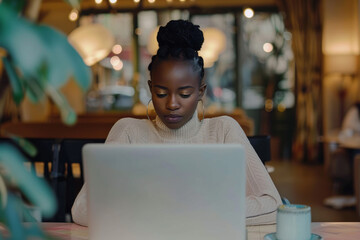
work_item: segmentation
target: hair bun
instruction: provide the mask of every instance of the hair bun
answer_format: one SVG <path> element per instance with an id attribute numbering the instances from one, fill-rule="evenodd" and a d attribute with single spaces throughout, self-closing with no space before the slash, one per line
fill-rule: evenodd
<path id="1" fill-rule="evenodd" d="M 160 27 L 157 35 L 157 39 L 160 48 L 166 46 L 170 48 L 190 48 L 196 51 L 200 50 L 204 40 L 203 34 L 198 25 L 194 25 L 194 24 L 188 21 L 184 20 L 172 20 L 164 27 Z"/>

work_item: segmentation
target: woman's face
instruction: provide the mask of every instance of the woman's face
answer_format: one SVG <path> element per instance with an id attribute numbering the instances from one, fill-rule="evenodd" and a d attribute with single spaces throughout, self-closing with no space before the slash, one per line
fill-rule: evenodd
<path id="1" fill-rule="evenodd" d="M 165 60 L 155 65 L 151 73 L 151 79 L 148 83 L 151 91 L 153 104 L 156 112 L 159 117 L 166 126 L 171 129 L 177 129 L 181 127 L 189 121 L 193 115 L 197 107 L 197 104 L 203 95 L 206 88 L 206 85 L 199 86 L 199 74 L 193 71 L 191 62 L 171 60 Z"/>

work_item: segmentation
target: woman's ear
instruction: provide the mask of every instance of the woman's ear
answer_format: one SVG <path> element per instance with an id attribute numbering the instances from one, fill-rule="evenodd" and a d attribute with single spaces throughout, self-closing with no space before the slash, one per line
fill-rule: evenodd
<path id="1" fill-rule="evenodd" d="M 152 84 L 151 80 L 148 80 L 148 84 L 150 92 L 151 92 L 152 88 Z"/>
<path id="2" fill-rule="evenodd" d="M 199 89 L 199 93 L 198 100 L 201 100 L 204 95 L 206 91 L 207 85 L 204 83 L 203 85 L 202 83 Z"/>

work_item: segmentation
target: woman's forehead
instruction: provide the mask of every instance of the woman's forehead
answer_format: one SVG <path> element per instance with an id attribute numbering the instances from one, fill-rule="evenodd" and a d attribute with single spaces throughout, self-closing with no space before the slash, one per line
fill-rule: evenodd
<path id="1" fill-rule="evenodd" d="M 191 85 L 198 84 L 199 78 L 198 80 L 198 75 L 194 70 L 190 61 L 184 61 L 166 60 L 168 61 L 163 61 L 157 64 L 157 65 L 153 70 L 151 76 L 152 80 L 154 84 L 168 84 L 187 85 Z"/>

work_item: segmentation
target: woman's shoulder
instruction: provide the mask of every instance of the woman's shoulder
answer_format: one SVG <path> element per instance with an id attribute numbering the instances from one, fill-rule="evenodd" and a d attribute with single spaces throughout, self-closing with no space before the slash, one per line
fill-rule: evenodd
<path id="1" fill-rule="evenodd" d="M 113 142 L 128 143 L 138 136 L 140 136 L 142 132 L 148 131 L 149 127 L 149 122 L 151 122 L 147 119 L 126 118 L 122 118 L 116 122 L 112 127 L 108 135 L 106 142 Z"/>
<path id="2" fill-rule="evenodd" d="M 240 126 L 237 121 L 233 118 L 229 116 L 223 115 L 224 116 L 220 116 L 211 118 L 207 118 L 208 122 L 209 120 L 209 125 L 212 125 L 217 124 L 215 125 L 231 128 L 239 128 Z"/>
<path id="3" fill-rule="evenodd" d="M 126 118 L 122 118 L 118 120 L 115 124 L 116 125 L 122 125 L 120 126 L 129 125 L 135 125 L 148 124 L 146 123 L 150 120 L 146 119 L 141 119 L 129 117 L 124 117 Z"/>
<path id="4" fill-rule="evenodd" d="M 147 119 L 140 119 L 128 117 L 127 117 L 119 119 L 115 124 L 114 124 L 112 128 L 123 128 L 121 129 L 129 128 L 133 128 L 134 130 L 134 126 L 136 128 L 147 127 L 148 125 L 149 120 Z"/>

